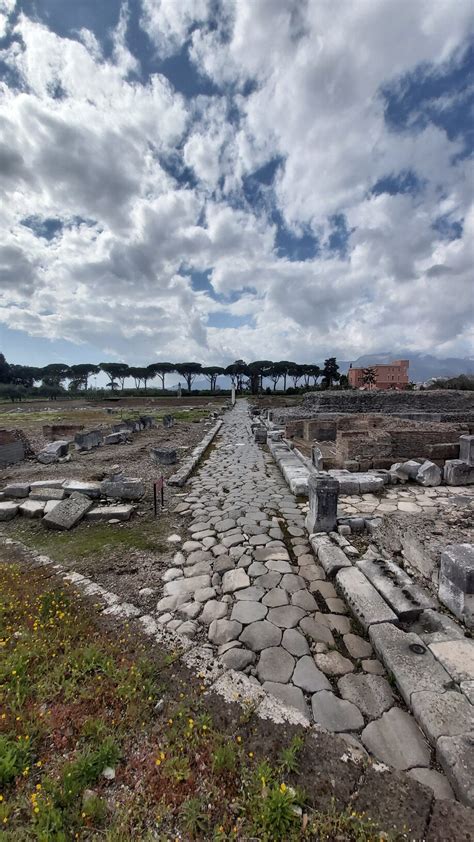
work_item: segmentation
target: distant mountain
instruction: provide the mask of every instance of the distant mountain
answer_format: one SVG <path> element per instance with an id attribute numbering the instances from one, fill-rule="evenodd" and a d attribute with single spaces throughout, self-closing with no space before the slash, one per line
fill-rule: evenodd
<path id="1" fill-rule="evenodd" d="M 404 351 L 396 353 L 386 353 L 363 355 L 351 362 L 354 367 L 367 367 L 377 364 L 387 364 L 397 359 L 406 359 L 410 360 L 409 375 L 410 380 L 418 383 L 423 382 L 431 378 L 447 378 L 457 376 L 461 374 L 470 374 L 474 376 L 474 358 L 437 358 L 432 355 Z M 339 362 L 340 370 L 345 373 L 350 365 L 345 362 Z"/>

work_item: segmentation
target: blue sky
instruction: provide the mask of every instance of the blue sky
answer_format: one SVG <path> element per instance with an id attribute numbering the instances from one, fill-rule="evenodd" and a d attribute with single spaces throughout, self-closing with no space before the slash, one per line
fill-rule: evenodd
<path id="1" fill-rule="evenodd" d="M 473 211 L 473 8 L 470 0 L 371 0 L 370 4 L 338 0 L 337 10 L 324 0 L 109 0 L 0 0 L 0 176 L 2 241 L 0 245 L 0 346 L 9 361 L 31 363 L 119 360 L 142 365 L 158 358 L 226 364 L 235 359 L 292 358 L 303 362 L 335 355 L 345 360 L 391 348 L 454 356 L 474 356 L 472 319 Z"/>

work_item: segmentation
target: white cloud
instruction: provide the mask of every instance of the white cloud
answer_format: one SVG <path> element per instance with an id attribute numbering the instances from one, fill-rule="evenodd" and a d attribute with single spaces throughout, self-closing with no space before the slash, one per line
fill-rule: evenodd
<path id="1" fill-rule="evenodd" d="M 389 85 L 403 92 L 406 74 L 427 63 L 440 72 L 459 55 L 470 26 L 470 2 L 389 0 L 338 0 L 337 11 L 330 0 L 220 0 L 218 18 L 211 19 L 217 4 L 206 0 L 141 0 L 142 24 L 163 58 L 176 53 L 187 43 L 198 73 L 207 73 L 220 92 L 186 99 L 158 72 L 142 82 L 140 56 L 132 54 L 127 36 L 128 8 L 123 6 L 113 37 L 110 59 L 92 33 L 82 29 L 76 39 L 61 37 L 43 24 L 20 15 L 13 40 L 0 56 L 20 78 L 20 87 L 2 85 L 0 103 L 0 183 L 7 198 L 0 209 L 3 238 L 0 254 L 1 321 L 34 335 L 91 343 L 134 363 L 159 357 L 219 362 L 239 358 L 320 358 L 332 352 L 346 359 L 375 349 L 410 348 L 442 354 L 473 353 L 469 305 L 474 220 L 471 163 L 460 155 L 463 145 L 430 122 L 422 130 L 395 132 L 387 124 L 381 90 Z M 276 249 L 276 209 L 295 236 L 312 230 L 321 249 L 309 260 L 291 260 Z M 380 178 L 413 169 L 422 185 L 417 194 L 372 195 L 372 187 Z M 331 250 L 332 215 L 343 214 L 351 232 L 344 259 Z M 247 176 L 274 159 L 280 160 L 274 184 L 249 194 Z M 60 219 L 62 226 L 49 242 L 23 223 L 29 217 Z M 450 242 L 434 225 L 440 216 L 464 221 L 462 236 Z M 209 328 L 207 318 L 215 312 L 249 320 L 239 328 Z M 189 274 L 208 271 L 217 298 L 193 289 Z M 452 107 L 454 98 L 444 97 L 437 110 Z"/>

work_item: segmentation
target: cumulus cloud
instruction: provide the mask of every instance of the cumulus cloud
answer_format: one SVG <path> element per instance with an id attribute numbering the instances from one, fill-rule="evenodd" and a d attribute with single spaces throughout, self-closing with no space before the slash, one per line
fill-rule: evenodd
<path id="1" fill-rule="evenodd" d="M 14 0 L 0 0 L 0 24 L 10 36 L 0 56 L 10 71 L 0 90 L 0 184 L 6 198 L 0 209 L 3 238 L 0 255 L 1 321 L 31 334 L 91 343 L 132 363 L 146 362 L 156 356 L 228 362 L 236 358 L 291 358 L 309 360 L 333 353 L 348 359 L 366 351 L 403 348 L 446 354 L 473 354 L 470 299 L 473 233 L 472 164 L 465 151 L 465 138 L 426 118 L 419 122 L 415 97 L 410 118 L 397 127 L 387 118 L 387 102 L 402 100 L 413 80 L 446 78 L 460 65 L 473 22 L 469 0 L 418 0 L 339 1 L 337 8 L 328 0 L 132 0 L 122 6 L 107 49 L 90 29 L 59 36 L 50 25 L 20 13 L 13 24 Z M 213 90 L 186 97 L 160 72 L 161 60 L 185 52 L 195 69 L 197 83 L 207 76 Z M 144 73 L 141 55 L 132 50 L 128 29 L 132 6 L 157 53 L 156 66 Z M 315 255 L 303 261 L 284 245 L 312 235 Z M 433 95 L 432 113 L 448 112 L 457 105 L 455 93 Z M 390 192 L 383 182 L 409 173 L 414 188 Z M 204 272 L 209 280 L 206 290 L 192 281 Z M 208 324 L 216 312 L 225 326 L 217 328 Z"/>

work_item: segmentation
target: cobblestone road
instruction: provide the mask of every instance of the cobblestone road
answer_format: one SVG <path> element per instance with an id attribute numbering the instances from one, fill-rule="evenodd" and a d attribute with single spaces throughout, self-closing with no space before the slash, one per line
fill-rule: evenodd
<path id="1" fill-rule="evenodd" d="M 159 621 L 172 629 L 211 646 L 226 666 L 244 672 L 281 700 L 296 707 L 312 721 L 333 732 L 359 733 L 365 746 L 381 760 L 400 769 L 422 770 L 411 773 L 435 776 L 435 783 L 449 795 L 449 783 L 437 772 L 430 770 L 430 750 L 414 720 L 394 695 L 381 664 L 374 657 L 370 643 L 352 623 L 344 603 L 316 561 L 305 532 L 303 507 L 290 493 L 270 454 L 252 439 L 247 402 L 241 401 L 227 414 L 216 444 L 190 482 L 190 490 L 175 509 L 189 519 L 189 538 L 183 541 L 174 558 L 174 566 L 164 574 L 163 596 L 157 606 Z"/>

